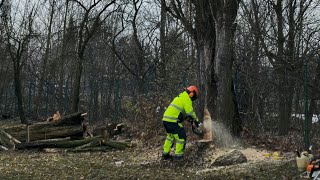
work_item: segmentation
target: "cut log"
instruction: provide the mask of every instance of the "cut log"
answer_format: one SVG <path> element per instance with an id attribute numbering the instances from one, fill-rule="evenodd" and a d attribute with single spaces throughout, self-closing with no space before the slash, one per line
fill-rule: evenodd
<path id="1" fill-rule="evenodd" d="M 101 145 L 101 140 L 102 139 L 99 138 L 95 139 L 88 143 L 80 146 L 75 147 L 74 150 L 77 150 L 89 148 L 96 147 Z"/>
<path id="2" fill-rule="evenodd" d="M 61 140 L 57 139 L 53 140 L 44 140 L 31 142 L 21 143 L 16 145 L 17 150 L 18 149 L 35 149 L 56 148 L 74 148 L 66 151 L 75 152 L 80 152 L 85 149 L 89 151 L 89 149 L 93 149 L 98 150 L 94 148 L 97 147 L 109 147 L 107 148 L 101 148 L 102 149 L 116 149 L 123 150 L 129 147 L 133 147 L 131 143 L 114 141 L 111 141 L 105 138 L 99 137 L 91 137 L 93 138 L 88 138 L 80 140 L 61 139 Z"/>
<path id="3" fill-rule="evenodd" d="M 102 145 L 107 146 L 121 150 L 123 150 L 129 147 L 133 147 L 131 143 L 123 142 L 116 141 L 106 140 L 102 140 L 101 143 Z"/>
<path id="4" fill-rule="evenodd" d="M 5 131 L 10 134 L 14 137 L 22 142 L 26 142 L 28 138 L 28 126 L 29 128 L 29 140 L 32 141 L 40 140 L 45 139 L 60 138 L 67 137 L 78 138 L 82 138 L 85 131 L 82 125 L 83 123 L 84 117 L 80 115 L 82 114 L 80 113 L 73 113 L 75 114 L 68 115 L 61 118 L 61 119 L 56 121 L 46 122 L 35 123 L 27 126 L 28 125 L 21 124 L 4 128 Z"/>
<path id="5" fill-rule="evenodd" d="M 63 117 L 59 120 L 51 122 L 56 126 L 71 125 L 79 125 L 83 122 L 84 118 L 82 115 L 82 113 L 78 112 L 80 113 L 76 113 L 68 115 Z M 50 125 L 50 122 L 43 122 L 44 124 L 49 123 Z"/>
<path id="6" fill-rule="evenodd" d="M 56 139 L 54 140 L 49 140 L 51 139 L 45 140 L 37 141 L 21 143 L 22 144 L 17 144 L 16 147 L 18 149 L 34 149 L 41 148 L 39 149 L 48 148 L 72 148 L 80 146 L 91 142 L 94 140 L 99 139 L 99 137 L 95 137 L 91 138 L 88 138 L 80 140 L 61 139 L 61 140 Z"/>
<path id="7" fill-rule="evenodd" d="M 69 152 L 106 152 L 111 150 L 114 148 L 107 146 L 99 146 L 97 147 L 91 147 L 80 149 L 70 149 Z"/>

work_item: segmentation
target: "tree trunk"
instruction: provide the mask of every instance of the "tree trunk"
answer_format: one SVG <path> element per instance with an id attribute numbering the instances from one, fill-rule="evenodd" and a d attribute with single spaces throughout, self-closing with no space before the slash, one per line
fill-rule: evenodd
<path id="1" fill-rule="evenodd" d="M 288 133 L 290 122 L 292 106 L 293 88 L 291 84 L 292 84 L 292 80 L 288 79 L 289 71 L 290 71 L 286 64 L 281 64 L 281 62 L 290 62 L 290 59 L 285 57 L 284 51 L 284 47 L 285 39 L 283 31 L 284 29 L 284 25 L 282 13 L 283 13 L 283 8 L 282 4 L 283 0 L 277 0 L 277 4 L 275 5 L 274 6 L 277 18 L 277 37 L 278 35 L 277 44 L 278 51 L 277 54 L 277 61 L 279 64 L 278 63 L 275 70 L 279 75 L 279 86 L 278 90 L 279 100 L 279 135 L 285 135 Z M 293 49 L 289 49 L 289 52 L 293 52 Z M 289 46 L 293 43 L 289 41 Z M 290 27 L 290 29 L 292 28 L 294 27 Z M 289 36 L 292 38 L 294 37 Z"/>
<path id="2" fill-rule="evenodd" d="M 18 110 L 20 119 L 22 124 L 28 124 L 28 122 L 25 117 L 25 114 L 23 104 L 22 89 L 20 73 L 20 67 L 21 66 L 15 65 L 19 67 L 15 67 L 14 70 L 14 82 L 15 90 L 15 94 L 17 98 L 18 104 Z"/>
<path id="3" fill-rule="evenodd" d="M 196 15 L 195 22 L 197 27 L 195 41 L 196 39 L 196 44 L 198 63 L 198 80 L 200 92 L 199 105 L 199 111 L 200 109 L 199 118 L 203 120 L 204 110 L 206 106 L 210 114 L 213 115 L 214 113 L 214 96 L 215 98 L 214 92 L 213 73 L 214 69 L 213 66 L 215 50 L 215 25 L 213 16 L 211 13 L 209 3 L 208 1 L 197 2 L 196 11 Z"/>
<path id="4" fill-rule="evenodd" d="M 54 15 L 55 9 L 55 1 L 54 0 L 52 6 L 51 4 L 50 20 L 49 18 L 48 33 L 46 39 L 45 55 L 44 53 L 42 68 L 40 76 L 41 76 L 38 88 L 37 107 L 37 113 L 39 109 L 42 109 L 41 104 L 42 106 L 41 100 L 42 102 L 42 97 L 44 85 L 44 83 L 47 77 L 48 76 L 46 71 L 49 58 L 50 48 L 51 41 L 52 27 Z"/>
<path id="5" fill-rule="evenodd" d="M 83 63 L 83 57 L 78 57 L 77 60 L 75 76 L 73 84 L 73 88 L 72 103 L 72 111 L 73 113 L 78 112 L 79 108 L 80 96 L 80 88 L 82 72 L 83 66 L 82 61 Z"/>
<path id="6" fill-rule="evenodd" d="M 166 87 L 166 75 L 167 77 L 166 70 L 167 58 L 167 54 L 166 47 L 167 49 L 166 42 L 166 19 L 167 19 L 165 0 L 161 0 L 161 10 L 160 29 L 160 53 L 159 70 L 160 82 L 161 86 Z"/>
<path id="7" fill-rule="evenodd" d="M 217 37 L 216 46 L 220 48 L 217 51 L 215 61 L 216 59 L 215 66 L 215 79 L 217 86 L 217 94 L 216 111 L 215 115 L 216 115 L 217 120 L 222 121 L 230 129 L 232 129 L 232 122 L 235 112 L 235 108 L 232 99 L 233 99 L 232 90 L 231 92 L 232 80 L 232 44 L 233 30 L 229 28 L 221 26 L 221 27 L 218 26 L 216 31 L 218 36 Z"/>
<path id="8" fill-rule="evenodd" d="M 293 87 L 293 80 L 291 80 L 288 78 L 290 74 L 284 71 L 286 71 L 287 70 L 283 70 L 279 78 L 280 79 L 279 84 L 278 92 L 279 98 L 279 135 L 287 135 L 288 131 L 289 131 L 290 123 L 292 108 L 294 88 Z"/>
<path id="9" fill-rule="evenodd" d="M 214 83 L 217 87 L 216 92 L 215 113 L 213 118 L 224 123 L 231 131 L 233 135 L 239 136 L 241 129 L 241 122 L 238 115 L 236 104 L 236 100 L 234 96 L 233 89 L 232 77 L 233 54 L 233 46 L 235 27 L 234 21 L 236 17 L 238 8 L 238 1 L 230 0 L 228 1 L 218 1 L 213 3 L 212 7 L 215 13 L 216 33 L 216 49 L 215 53 L 214 74 Z"/>
<path id="10" fill-rule="evenodd" d="M 59 63 L 60 70 L 59 73 L 59 87 L 58 91 L 59 91 L 58 95 L 58 99 L 60 108 L 62 108 L 63 111 L 67 111 L 67 109 L 65 109 L 62 107 L 65 107 L 65 101 L 63 96 L 64 92 L 64 87 L 63 89 L 65 78 L 65 62 L 67 54 L 67 17 L 68 13 L 69 1 L 67 0 L 65 3 L 65 11 L 63 23 L 63 33 L 61 51 L 61 55 Z M 67 94 L 64 95 L 67 96 Z"/>

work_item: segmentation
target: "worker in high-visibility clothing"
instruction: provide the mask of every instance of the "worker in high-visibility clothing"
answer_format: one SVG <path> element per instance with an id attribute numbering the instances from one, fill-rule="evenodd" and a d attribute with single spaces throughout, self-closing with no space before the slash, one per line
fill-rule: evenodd
<path id="1" fill-rule="evenodd" d="M 179 96 L 175 97 L 164 113 L 163 118 L 163 123 L 167 133 L 166 139 L 164 143 L 162 157 L 166 160 L 173 157 L 169 154 L 174 142 L 176 143 L 175 154 L 174 158 L 178 160 L 183 158 L 186 141 L 186 133 L 182 123 L 184 119 L 188 118 L 192 119 L 195 123 L 196 127 L 199 127 L 201 124 L 198 119 L 195 112 L 194 113 L 192 102 L 198 97 L 199 93 L 197 86 L 189 86 L 185 91 L 179 94 Z"/>

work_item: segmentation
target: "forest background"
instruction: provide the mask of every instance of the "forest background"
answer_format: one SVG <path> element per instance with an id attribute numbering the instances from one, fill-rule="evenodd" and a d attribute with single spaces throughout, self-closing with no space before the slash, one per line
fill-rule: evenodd
<path id="1" fill-rule="evenodd" d="M 200 89 L 200 99 L 195 103 L 198 114 L 202 120 L 204 108 L 208 108 L 214 121 L 221 122 L 234 136 L 240 136 L 243 131 L 255 136 L 267 135 L 287 137 L 296 134 L 301 146 L 308 146 L 317 142 L 319 136 L 320 86 L 320 2 L 313 0 L 229 0 L 225 1 L 177 0 L 64 0 L 11 0 L 0 0 L 0 60 L 0 114 L 4 117 L 19 117 L 22 124 L 32 120 L 42 121 L 57 110 L 63 115 L 79 111 L 88 112 L 88 123 L 125 122 L 138 132 L 147 132 L 153 136 L 161 133 L 161 118 L 164 110 L 173 98 L 189 85 L 197 85 Z"/>

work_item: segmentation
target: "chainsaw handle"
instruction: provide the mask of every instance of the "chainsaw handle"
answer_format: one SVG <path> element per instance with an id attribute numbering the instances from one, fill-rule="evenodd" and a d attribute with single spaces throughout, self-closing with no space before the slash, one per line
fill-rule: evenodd
<path id="1" fill-rule="evenodd" d="M 196 129 L 198 128 L 195 128 L 192 124 L 192 128 L 191 128 L 193 133 L 199 136 L 203 135 Z"/>

